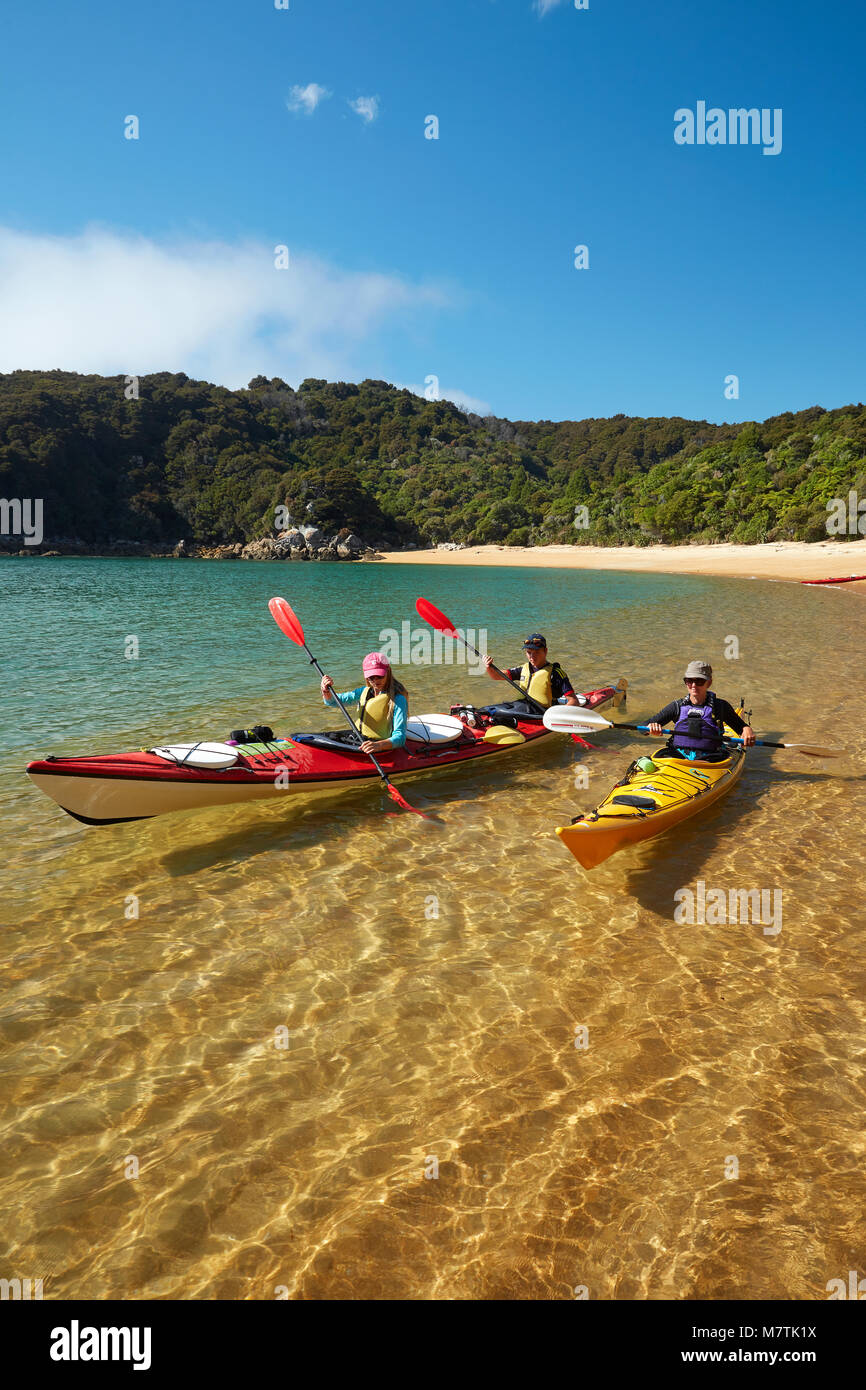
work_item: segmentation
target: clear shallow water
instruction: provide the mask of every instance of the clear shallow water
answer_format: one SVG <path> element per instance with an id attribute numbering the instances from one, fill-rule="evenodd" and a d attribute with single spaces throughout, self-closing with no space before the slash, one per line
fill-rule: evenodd
<path id="1" fill-rule="evenodd" d="M 826 1297 L 825 1282 L 863 1264 L 864 991 L 862 658 L 866 609 L 858 597 L 782 584 L 556 571 L 99 560 L 0 562 L 0 622 L 5 678 L 0 706 L 0 800 L 4 829 L 0 1098 L 0 1277 L 45 1277 L 45 1297 L 275 1297 L 357 1298 L 568 1297 L 579 1283 L 595 1298 Z M 550 741 L 512 764 L 410 784 L 406 794 L 440 823 L 389 813 L 378 794 L 293 810 L 267 803 L 92 830 L 69 819 L 21 776 L 27 757 L 138 746 L 185 734 L 223 737 L 233 726 L 265 720 L 279 731 L 322 723 L 314 673 L 266 613 L 271 594 L 283 592 L 303 619 L 310 645 L 339 684 L 355 684 L 360 657 L 413 612 L 420 592 L 464 625 L 488 628 L 488 648 L 500 662 L 518 661 L 521 637 L 539 626 L 580 689 L 626 674 L 634 723 L 674 694 L 684 659 L 709 657 L 722 695 L 748 698 L 760 734 L 848 744 L 854 755 L 831 764 L 757 749 L 732 796 L 673 836 L 622 854 L 585 875 L 551 830 L 598 800 L 646 741 L 624 733 L 599 736 L 591 753 Z M 774 938 L 756 924 L 675 925 L 674 892 L 701 880 L 722 888 L 781 888 L 784 927 Z M 503 690 L 458 668 L 414 668 L 404 673 L 416 712 Z M 140 660 L 123 660 L 126 635 L 139 637 Z M 723 659 L 728 636 L 740 638 L 740 660 Z M 574 786 L 578 757 L 589 772 L 588 789 Z M 129 894 L 139 897 L 139 920 L 124 918 Z M 574 1048 L 576 1026 L 589 1028 L 587 1049 Z"/>

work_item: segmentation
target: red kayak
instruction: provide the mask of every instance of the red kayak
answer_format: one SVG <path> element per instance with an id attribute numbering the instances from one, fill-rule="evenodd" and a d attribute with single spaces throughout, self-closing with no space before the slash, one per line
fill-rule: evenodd
<path id="1" fill-rule="evenodd" d="M 810 585 L 820 585 L 841 584 L 851 582 L 866 580 L 866 575 L 849 575 L 851 576 L 813 580 L 805 580 L 799 581 L 803 584 Z"/>
<path id="2" fill-rule="evenodd" d="M 300 734 L 268 743 L 233 746 L 223 743 L 182 744 L 146 751 L 79 757 L 50 757 L 29 763 L 26 770 L 33 783 L 75 819 L 90 825 L 113 824 L 172 812 L 296 794 L 328 794 L 382 783 L 369 758 L 332 735 Z M 413 736 L 404 748 L 377 755 L 384 770 L 393 782 L 487 758 L 499 758 L 552 735 L 537 718 L 507 714 L 507 706 L 498 706 L 500 714 L 478 716 L 468 712 L 469 707 L 455 707 L 457 716 L 421 716 L 409 721 Z M 623 705 L 628 682 L 623 679 L 579 697 L 591 709 Z"/>

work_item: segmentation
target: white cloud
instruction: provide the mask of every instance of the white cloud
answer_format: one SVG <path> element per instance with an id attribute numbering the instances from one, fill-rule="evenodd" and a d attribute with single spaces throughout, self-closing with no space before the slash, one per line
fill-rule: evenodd
<path id="1" fill-rule="evenodd" d="M 313 113 L 322 100 L 327 99 L 333 94 L 323 87 L 315 83 L 310 83 L 305 86 L 296 85 L 292 87 L 286 104 L 289 110 L 295 112 L 301 111 L 308 116 Z"/>
<path id="2" fill-rule="evenodd" d="M 238 245 L 189 239 L 162 244 L 145 237 L 93 226 L 76 237 L 53 237 L 0 228 L 0 370 L 58 368 L 92 373 L 144 375 L 160 371 L 183 372 L 237 389 L 259 373 L 297 382 L 308 376 L 352 380 L 381 375 L 381 351 L 372 340 L 385 327 L 390 338 L 454 299 L 439 287 L 411 283 L 393 274 L 349 272 L 312 256 L 292 253 L 288 270 L 275 270 L 273 247 L 249 241 Z"/>
<path id="3" fill-rule="evenodd" d="M 379 111 L 379 100 L 378 96 L 372 96 L 368 97 L 360 97 L 354 100 L 350 100 L 348 103 L 352 110 L 367 123 L 371 123 L 377 118 Z"/>
<path id="4" fill-rule="evenodd" d="M 565 0 L 535 0 L 535 7 L 539 14 L 543 16 L 559 6 Z"/>
<path id="5" fill-rule="evenodd" d="M 460 409 L 468 413 L 475 413 L 482 417 L 490 415 L 492 411 L 489 403 L 478 398 L 472 396 L 458 388 L 447 388 L 440 385 L 438 389 L 438 398 L 450 401 Z M 395 383 L 399 389 L 406 389 L 419 396 L 425 397 L 426 387 L 412 384 L 405 384 Z"/>

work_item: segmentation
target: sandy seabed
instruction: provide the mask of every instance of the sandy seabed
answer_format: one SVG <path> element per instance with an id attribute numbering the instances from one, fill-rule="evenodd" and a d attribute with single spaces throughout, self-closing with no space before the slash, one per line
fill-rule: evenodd
<path id="1" fill-rule="evenodd" d="M 669 545 L 607 547 L 556 545 L 538 547 L 474 546 L 458 550 L 440 549 L 390 553 L 381 557 L 382 563 L 464 565 L 487 565 L 655 572 L 798 581 L 866 574 L 866 539 L 847 542 L 784 542 L 749 545 L 722 544 L 673 546 Z M 840 591 L 866 590 L 866 579 L 840 586 Z"/>

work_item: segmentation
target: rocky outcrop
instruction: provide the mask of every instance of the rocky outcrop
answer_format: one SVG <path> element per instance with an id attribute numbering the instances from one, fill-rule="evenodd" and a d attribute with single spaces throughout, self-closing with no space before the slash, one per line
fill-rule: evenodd
<path id="1" fill-rule="evenodd" d="M 240 557 L 247 560 L 270 560 L 282 557 L 277 555 L 277 540 L 267 537 L 252 541 L 241 548 Z"/>
<path id="2" fill-rule="evenodd" d="M 379 559 L 382 552 L 394 548 L 383 541 L 375 547 L 345 527 L 333 536 L 326 536 L 315 526 L 302 526 L 273 535 L 258 538 L 245 544 L 239 542 L 208 546 L 181 539 L 172 547 L 163 549 L 140 542 L 115 540 L 102 545 L 84 543 L 71 538 L 45 540 L 44 547 L 19 548 L 20 541 L 0 543 L 0 554 L 31 556 L 145 556 L 151 558 L 191 558 L 221 560 L 298 561 L 342 562 Z"/>
<path id="3" fill-rule="evenodd" d="M 239 543 L 210 547 L 200 547 L 196 549 L 197 558 L 224 560 L 242 558 L 245 547 Z"/>
<path id="4" fill-rule="evenodd" d="M 320 530 L 311 524 L 300 527 L 300 533 L 303 538 L 306 548 L 312 552 L 316 552 L 326 547 L 328 543 Z"/>
<path id="5" fill-rule="evenodd" d="M 364 544 L 357 535 L 351 533 L 339 541 L 336 548 L 338 556 L 343 559 L 357 559 L 364 550 Z"/>

